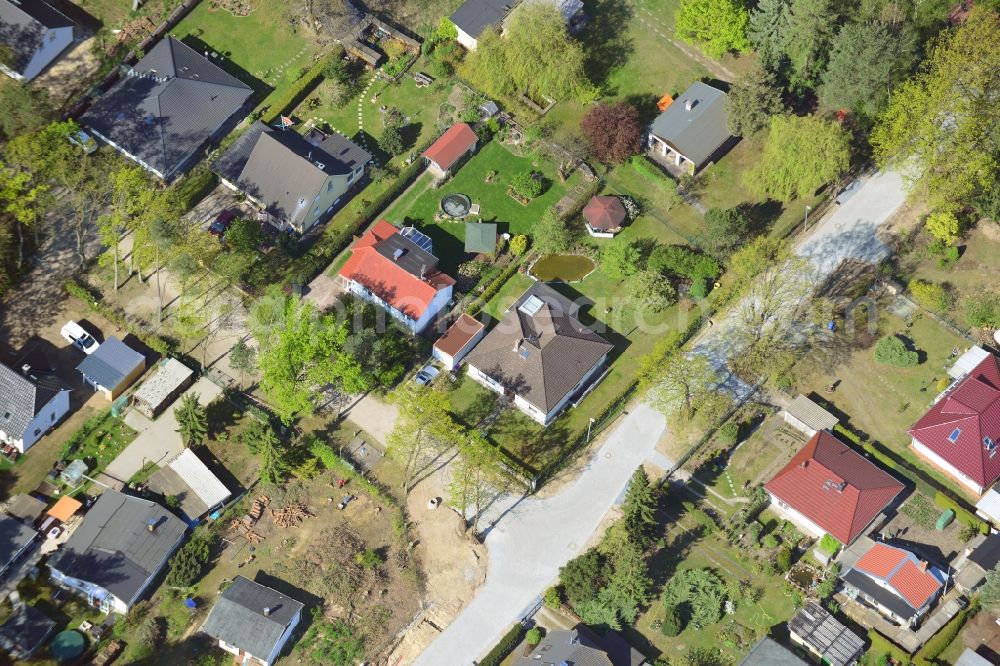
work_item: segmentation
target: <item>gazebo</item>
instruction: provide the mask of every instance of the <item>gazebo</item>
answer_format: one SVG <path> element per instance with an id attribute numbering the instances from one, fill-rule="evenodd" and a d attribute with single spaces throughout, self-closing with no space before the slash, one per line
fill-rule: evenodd
<path id="1" fill-rule="evenodd" d="M 497 239 L 497 225 L 492 223 L 482 223 L 470 222 L 465 224 L 465 250 L 467 253 L 484 254 L 491 254 L 496 251 Z"/>
<path id="2" fill-rule="evenodd" d="M 583 210 L 583 214 L 588 232 L 592 237 L 611 238 L 620 231 L 627 216 L 626 210 L 620 199 L 615 196 L 594 196 Z"/>

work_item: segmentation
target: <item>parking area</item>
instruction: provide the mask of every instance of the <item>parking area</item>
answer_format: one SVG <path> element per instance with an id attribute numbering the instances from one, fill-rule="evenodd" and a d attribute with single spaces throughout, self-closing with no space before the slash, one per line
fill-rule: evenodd
<path id="1" fill-rule="evenodd" d="M 227 210 L 232 210 L 248 217 L 254 217 L 256 213 L 252 206 L 240 199 L 237 193 L 224 185 L 218 184 L 213 190 L 200 201 L 189 212 L 185 214 L 184 219 L 191 224 L 197 226 L 207 232 L 210 225 L 221 213 Z"/>

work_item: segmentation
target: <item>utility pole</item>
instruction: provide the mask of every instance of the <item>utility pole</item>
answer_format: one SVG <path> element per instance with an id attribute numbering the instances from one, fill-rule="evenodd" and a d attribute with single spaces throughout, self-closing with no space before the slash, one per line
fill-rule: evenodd
<path id="1" fill-rule="evenodd" d="M 808 204 L 805 208 L 804 231 L 807 231 L 808 227 L 808 220 L 809 212 L 813 209 Z"/>
<path id="2" fill-rule="evenodd" d="M 595 420 L 594 418 L 590 418 L 588 424 L 588 429 L 586 441 L 588 444 L 590 439 L 591 433 L 591 428 Z"/>

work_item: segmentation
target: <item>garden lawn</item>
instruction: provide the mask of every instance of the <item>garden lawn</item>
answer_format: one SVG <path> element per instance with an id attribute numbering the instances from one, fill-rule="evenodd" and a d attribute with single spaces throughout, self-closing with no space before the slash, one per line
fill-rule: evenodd
<path id="1" fill-rule="evenodd" d="M 416 226 L 433 239 L 435 252 L 445 272 L 453 272 L 466 258 L 464 247 L 465 222 L 461 221 L 434 221 L 441 198 L 450 193 L 461 193 L 470 197 L 473 203 L 481 204 L 480 220 L 498 224 L 498 233 L 508 232 L 513 235 L 529 233 L 546 208 L 553 206 L 580 177 L 576 172 L 566 183 L 560 183 L 554 169 L 546 162 L 533 156 L 519 157 L 495 140 L 484 146 L 461 167 L 452 179 L 439 189 L 431 188 L 432 179 L 429 173 L 422 175 L 415 186 L 392 204 L 383 217 L 394 223 Z M 514 175 L 529 171 L 540 171 L 548 183 L 546 190 L 526 206 L 507 195 L 509 181 Z M 498 172 L 493 182 L 487 184 L 484 179 L 489 171 Z"/>
<path id="2" fill-rule="evenodd" d="M 698 212 L 686 204 L 676 202 L 667 189 L 670 183 L 659 183 L 638 172 L 631 164 L 626 163 L 611 170 L 606 177 L 606 186 L 602 194 L 629 196 L 638 202 L 643 211 L 640 218 L 627 227 L 620 237 L 626 237 L 632 228 L 647 222 L 646 235 L 657 238 L 663 244 L 685 244 L 696 245 L 704 229 L 702 219 Z M 655 221 L 655 225 L 647 225 L 651 221 Z M 659 168 L 651 164 L 652 169 Z"/>
<path id="3" fill-rule="evenodd" d="M 964 350 L 971 344 L 927 316 L 915 315 L 908 330 L 904 322 L 883 307 L 879 319 L 879 337 L 896 332 L 912 340 L 915 347 L 921 351 L 922 362 L 915 367 L 901 368 L 876 363 L 873 359 L 873 347 L 853 351 L 837 365 L 836 373 L 828 372 L 819 359 L 802 361 L 794 370 L 795 391 L 805 394 L 814 393 L 843 414 L 848 425 L 867 434 L 887 448 L 892 454 L 906 461 L 945 487 L 959 489 L 959 485 L 934 468 L 925 463 L 912 451 L 907 431 L 928 409 L 939 392 L 937 386 L 956 359 L 952 354 L 953 349 Z M 839 380 L 835 393 L 826 393 L 824 388 Z M 933 493 L 925 484 L 921 490 Z"/>
<path id="4" fill-rule="evenodd" d="M 309 67 L 318 51 L 317 46 L 307 35 L 290 26 L 287 15 L 289 5 L 281 2 L 255 2 L 253 11 L 246 17 L 237 16 L 222 9 L 214 8 L 212 2 L 202 2 L 171 31 L 174 36 L 194 46 L 201 43 L 227 58 L 257 81 L 249 82 L 259 94 L 282 88 L 294 82 L 305 68 Z"/>

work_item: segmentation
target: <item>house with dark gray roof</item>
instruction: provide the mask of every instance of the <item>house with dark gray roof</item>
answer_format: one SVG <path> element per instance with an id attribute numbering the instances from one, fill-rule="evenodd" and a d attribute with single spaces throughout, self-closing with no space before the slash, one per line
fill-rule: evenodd
<path id="1" fill-rule="evenodd" d="M 501 320 L 466 357 L 470 377 L 501 395 L 512 395 L 515 406 L 540 424 L 547 425 L 561 412 L 574 396 L 580 393 L 601 370 L 613 345 L 581 323 L 577 317 L 579 307 L 544 283 L 535 283 L 508 309 Z"/>
<path id="2" fill-rule="evenodd" d="M 102 612 L 126 613 L 141 597 L 185 538 L 186 524 L 170 512 L 156 503 L 108 489 L 103 492 L 69 539 L 48 560 L 51 578 L 54 583 L 84 597 L 89 605 L 99 607 Z"/>
<path id="3" fill-rule="evenodd" d="M 39 533 L 34 528 L 6 515 L 0 515 L 0 580 L 3 580 L 8 573 L 29 550 Z"/>
<path id="4" fill-rule="evenodd" d="M 0 47 L 4 52 L 0 59 L 0 71 L 19 81 L 30 81 L 38 75 L 73 43 L 76 23 L 45 0 L 0 0 Z"/>
<path id="5" fill-rule="evenodd" d="M 369 153 L 340 134 L 326 134 L 315 128 L 303 137 L 294 131 L 275 129 L 257 121 L 246 130 L 220 158 L 212 164 L 212 169 L 227 187 L 242 193 L 260 209 L 267 221 L 280 230 L 291 230 L 301 234 L 307 231 L 351 198 L 362 180 L 366 166 L 372 160 Z"/>
<path id="6" fill-rule="evenodd" d="M 57 425 L 70 409 L 69 389 L 51 378 L 33 374 L 29 368 L 25 375 L 3 365 L 0 365 L 0 442 L 23 454 L 48 431 Z"/>
<path id="7" fill-rule="evenodd" d="M 552 5 L 558 10 L 572 33 L 584 22 L 583 9 L 584 5 L 582 0 L 468 0 L 449 18 L 457 30 L 457 41 L 468 50 L 476 49 L 479 37 L 488 29 L 502 29 L 507 18 L 522 3 L 542 2 Z"/>
<path id="8" fill-rule="evenodd" d="M 548 632 L 539 644 L 531 653 L 515 660 L 513 666 L 541 666 L 547 664 L 571 664 L 577 666 L 643 666 L 647 663 L 645 657 L 616 632 L 609 630 L 600 635 L 585 625 L 581 624 L 570 630 L 555 630 Z"/>
<path id="9" fill-rule="evenodd" d="M 275 661 L 301 619 L 303 604 L 273 589 L 252 581 L 242 576 L 237 576 L 220 595 L 201 629 L 203 633 L 219 641 L 221 648 L 239 657 L 240 663 L 270 666 Z"/>
<path id="10" fill-rule="evenodd" d="M 738 665 L 741 666 L 806 666 L 807 662 L 799 658 L 791 651 L 769 637 L 764 635 L 753 647 Z"/>
<path id="11" fill-rule="evenodd" d="M 0 648 L 8 653 L 12 659 L 26 661 L 31 659 L 43 645 L 56 628 L 56 623 L 47 616 L 41 610 L 20 602 L 0 628 Z"/>
<path id="12" fill-rule="evenodd" d="M 697 80 L 675 100 L 671 101 L 653 122 L 648 132 L 648 144 L 654 156 L 683 171 L 693 174 L 714 158 L 731 137 L 728 127 L 726 106 L 727 102 L 727 93 Z"/>
<path id="13" fill-rule="evenodd" d="M 114 400 L 140 377 L 145 369 L 145 357 L 127 345 L 116 337 L 111 336 L 94 352 L 86 357 L 77 367 L 85 382 L 97 391 L 103 392 L 108 400 Z"/>
<path id="14" fill-rule="evenodd" d="M 81 123 L 90 128 L 95 135 L 160 178 L 168 181 L 193 166 L 195 153 L 207 142 L 215 138 L 226 122 L 241 110 L 253 92 L 251 87 L 224 71 L 204 55 L 172 37 L 166 37 L 159 42 L 137 63 L 126 71 L 115 85 L 81 117 Z"/>

